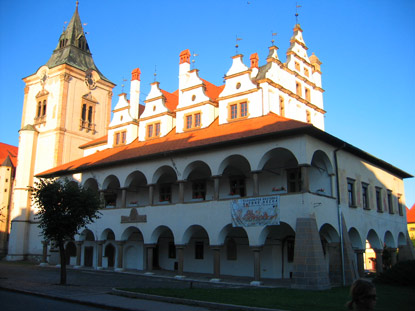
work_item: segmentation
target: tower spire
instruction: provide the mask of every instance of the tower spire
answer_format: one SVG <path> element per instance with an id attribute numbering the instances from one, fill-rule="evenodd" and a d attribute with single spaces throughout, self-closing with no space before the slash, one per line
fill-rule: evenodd
<path id="1" fill-rule="evenodd" d="M 49 60 L 45 65 L 51 68 L 64 64 L 70 65 L 86 72 L 88 70 L 95 70 L 103 80 L 109 81 L 98 69 L 95 64 L 92 57 L 82 24 L 78 11 L 79 1 L 76 1 L 76 9 L 71 19 L 66 28 L 65 27 L 60 37 L 57 46 Z"/>

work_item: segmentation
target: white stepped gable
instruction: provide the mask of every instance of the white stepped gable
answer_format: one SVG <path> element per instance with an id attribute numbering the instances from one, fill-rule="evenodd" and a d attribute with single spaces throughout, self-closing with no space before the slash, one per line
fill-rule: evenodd
<path id="1" fill-rule="evenodd" d="M 166 106 L 165 105 L 165 99 L 163 94 L 160 88 L 159 87 L 159 82 L 155 82 L 151 84 L 151 88 L 146 100 L 145 110 L 144 111 L 140 118 L 142 118 L 141 119 L 150 117 L 159 114 L 168 112 L 168 110 Z"/>
<path id="2" fill-rule="evenodd" d="M 256 84 L 252 82 L 249 69 L 242 61 L 242 55 L 237 55 L 233 57 L 233 62 L 231 67 L 227 73 L 225 77 L 226 81 L 224 89 L 221 93 L 219 97 L 220 98 L 226 97 L 232 95 L 236 95 L 237 93 L 241 93 L 257 88 Z"/>
<path id="3" fill-rule="evenodd" d="M 113 117 L 110 124 L 109 123 L 109 127 L 115 127 L 133 121 L 133 119 L 129 111 L 130 105 L 127 99 L 126 98 L 126 94 L 124 93 L 119 96 L 119 98 L 118 102 L 114 108 L 113 113 Z"/>
<path id="4" fill-rule="evenodd" d="M 183 86 L 183 90 L 180 90 L 181 95 L 177 109 L 183 108 L 184 107 L 191 106 L 211 100 L 205 93 L 205 86 L 203 82 L 198 75 L 198 70 L 194 69 L 188 73 L 188 78 L 186 82 Z"/>

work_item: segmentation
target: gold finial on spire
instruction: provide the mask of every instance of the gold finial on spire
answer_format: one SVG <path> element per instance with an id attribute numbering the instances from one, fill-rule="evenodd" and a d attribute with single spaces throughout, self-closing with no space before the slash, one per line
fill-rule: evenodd
<path id="1" fill-rule="evenodd" d="M 277 33 L 275 32 L 276 33 L 272 32 L 272 39 L 271 42 L 273 47 L 274 45 L 275 39 L 274 41 L 274 36 L 277 36 Z"/>
<path id="2" fill-rule="evenodd" d="M 238 38 L 238 36 L 236 36 L 236 45 L 235 46 L 236 50 L 236 54 L 238 54 L 238 50 L 239 44 L 238 46 L 238 41 L 241 41 L 242 39 L 243 38 Z"/>
<path id="3" fill-rule="evenodd" d="M 295 15 L 296 19 L 296 24 L 298 24 L 298 15 L 299 17 L 298 9 L 301 8 L 301 5 L 298 5 L 297 1 L 296 4 L 296 11 Z"/>

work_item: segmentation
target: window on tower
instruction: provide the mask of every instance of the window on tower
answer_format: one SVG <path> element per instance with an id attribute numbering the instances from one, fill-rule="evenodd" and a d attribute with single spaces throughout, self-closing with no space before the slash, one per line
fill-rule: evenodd
<path id="1" fill-rule="evenodd" d="M 47 102 L 47 98 L 48 94 L 49 93 L 44 90 L 42 90 L 36 97 L 37 106 L 36 107 L 35 118 L 34 123 L 35 125 L 42 124 L 46 122 Z"/>
<path id="2" fill-rule="evenodd" d="M 96 134 L 95 126 L 96 128 L 95 119 L 95 111 L 97 102 L 94 100 L 90 94 L 87 94 L 82 97 L 81 115 L 80 122 L 80 131 L 92 132 L 92 134 Z"/>

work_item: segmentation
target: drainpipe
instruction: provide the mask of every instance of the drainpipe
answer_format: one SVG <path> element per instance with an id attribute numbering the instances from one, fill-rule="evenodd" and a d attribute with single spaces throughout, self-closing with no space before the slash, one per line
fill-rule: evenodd
<path id="1" fill-rule="evenodd" d="M 338 216 L 339 232 L 340 236 L 341 256 L 342 278 L 342 283 L 344 287 L 345 285 L 345 278 L 344 257 L 344 246 L 343 231 L 341 219 L 340 197 L 339 173 L 338 169 L 338 165 L 337 152 L 345 148 L 346 144 L 344 143 L 342 146 L 334 150 L 334 156 L 336 175 L 336 179 L 337 201 L 337 210 Z"/>

